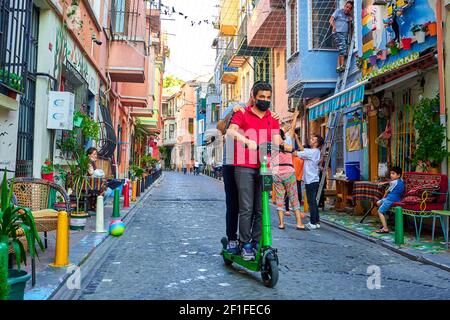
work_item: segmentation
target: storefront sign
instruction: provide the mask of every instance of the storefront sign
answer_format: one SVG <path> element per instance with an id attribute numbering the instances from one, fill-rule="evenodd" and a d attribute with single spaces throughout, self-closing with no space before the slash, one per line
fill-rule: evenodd
<path id="1" fill-rule="evenodd" d="M 47 124 L 47 129 L 73 130 L 73 126 L 74 104 L 75 98 L 74 94 L 69 92 L 51 91 L 49 93 L 48 117 Z"/>

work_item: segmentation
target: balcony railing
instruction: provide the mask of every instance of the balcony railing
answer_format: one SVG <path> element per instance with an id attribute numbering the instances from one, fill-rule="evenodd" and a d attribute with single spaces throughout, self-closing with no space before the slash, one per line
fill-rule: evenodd
<path id="1" fill-rule="evenodd" d="M 24 80 L 26 77 L 27 65 L 30 43 L 29 39 L 30 37 L 31 19 L 33 4 L 33 0 L 0 0 L 0 85 L 9 89 L 20 93 L 24 91 Z"/>
<path id="2" fill-rule="evenodd" d="M 145 12 L 145 2 L 141 0 L 111 0 L 110 22 L 110 26 L 113 40 L 119 40 L 136 41 L 140 40 L 141 36 L 141 31 L 138 27 L 140 23 L 139 22 L 139 18 L 143 12 Z"/>

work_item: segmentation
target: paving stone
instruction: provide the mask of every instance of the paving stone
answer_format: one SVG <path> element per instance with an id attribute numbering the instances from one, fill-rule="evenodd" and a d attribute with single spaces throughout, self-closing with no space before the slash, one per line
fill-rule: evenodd
<path id="1" fill-rule="evenodd" d="M 450 273 L 435 267 L 410 260 L 376 244 L 327 226 L 311 232 L 301 232 L 295 229 L 295 217 L 286 217 L 286 230 L 273 229 L 273 246 L 278 249 L 280 268 L 279 282 L 275 288 L 269 289 L 262 284 L 260 274 L 249 271 L 237 265 L 225 266 L 220 255 L 221 246 L 220 239 L 225 235 L 225 208 L 223 184 L 208 177 L 165 172 L 164 183 L 155 188 L 127 227 L 126 231 L 111 248 L 107 258 L 98 268 L 81 296 L 80 300 L 93 299 L 301 299 L 309 300 L 314 299 L 450 299 Z M 373 266 L 379 267 L 381 289 L 369 289 L 368 284 Z M 272 216 L 272 225 L 276 227 L 278 218 L 274 210 Z M 115 294 L 118 290 L 111 291 L 112 286 L 120 289 L 120 295 Z M 102 282 L 102 279 L 111 279 L 111 282 Z M 121 265 L 112 265 L 119 260 Z"/>

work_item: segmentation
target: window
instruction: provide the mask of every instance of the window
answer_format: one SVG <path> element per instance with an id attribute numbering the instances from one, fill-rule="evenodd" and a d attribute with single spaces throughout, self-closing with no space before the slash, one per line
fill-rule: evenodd
<path id="1" fill-rule="evenodd" d="M 290 50 L 290 55 L 292 55 L 298 51 L 298 41 L 297 30 L 298 26 L 297 5 L 297 0 L 292 0 L 289 4 L 289 28 Z"/>
<path id="2" fill-rule="evenodd" d="M 211 122 L 213 123 L 218 121 L 220 116 L 220 108 L 219 104 L 212 104 L 212 105 Z"/>
<path id="3" fill-rule="evenodd" d="M 200 119 L 202 120 L 199 120 L 198 125 L 198 132 L 199 134 L 203 134 L 204 132 L 204 119 Z"/>
<path id="4" fill-rule="evenodd" d="M 116 33 L 120 33 L 125 34 L 127 30 L 128 18 L 128 14 L 126 6 L 127 5 L 126 0 L 115 0 L 113 3 L 113 12 L 112 17 L 114 30 Z"/>
<path id="5" fill-rule="evenodd" d="M 194 132 L 194 120 L 193 118 L 189 118 L 188 121 L 188 128 L 189 134 L 193 134 Z"/>
<path id="6" fill-rule="evenodd" d="M 174 124 L 170 124 L 169 127 L 169 139 L 174 139 L 175 135 L 175 126 Z"/>
<path id="7" fill-rule="evenodd" d="M 333 40 L 331 35 L 332 31 L 329 22 L 330 18 L 336 9 L 336 0 L 309 0 L 310 19 L 310 47 L 313 49 L 333 49 L 335 48 Z"/>

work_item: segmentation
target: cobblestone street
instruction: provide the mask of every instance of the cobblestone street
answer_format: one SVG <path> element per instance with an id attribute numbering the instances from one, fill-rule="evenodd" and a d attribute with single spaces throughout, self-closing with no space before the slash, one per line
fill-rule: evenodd
<path id="1" fill-rule="evenodd" d="M 273 246 L 278 249 L 280 264 L 280 274 L 278 284 L 271 290 L 262 284 L 259 273 L 250 272 L 234 264 L 230 267 L 225 266 L 219 253 L 221 248 L 220 239 L 225 235 L 225 202 L 222 182 L 203 176 L 165 172 L 162 182 L 152 190 L 151 194 L 132 217 L 123 236 L 113 239 L 114 243 L 91 274 L 88 283 L 83 283 L 78 299 L 276 299 L 450 299 L 450 273 L 434 267 L 415 262 L 382 247 L 325 225 L 319 230 L 304 232 L 296 231 L 294 217 L 288 217 L 286 230 L 276 229 L 277 219 L 272 207 Z M 379 266 L 381 273 L 381 288 L 370 290 L 367 285 L 368 266 Z"/>

